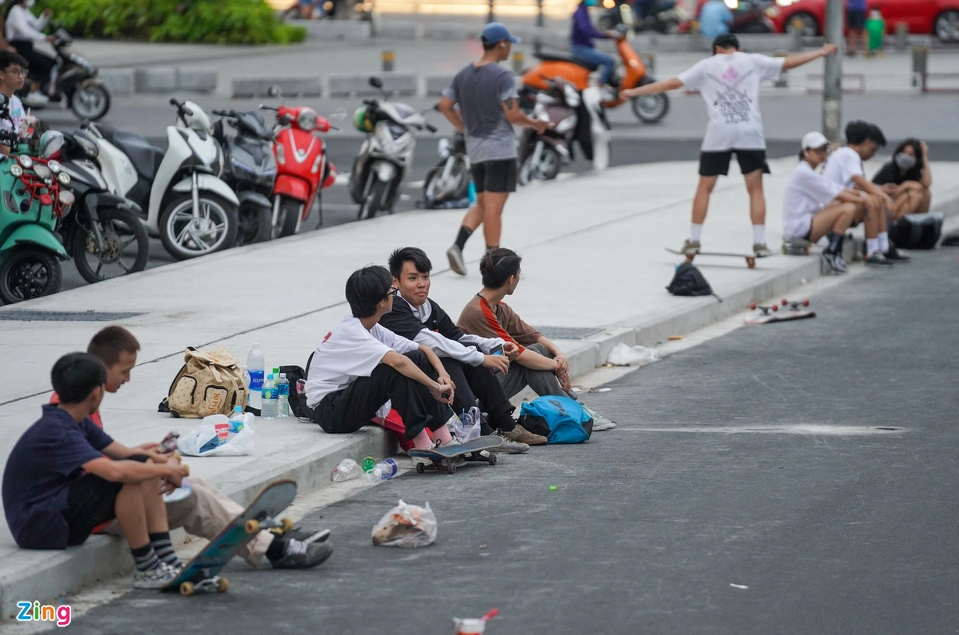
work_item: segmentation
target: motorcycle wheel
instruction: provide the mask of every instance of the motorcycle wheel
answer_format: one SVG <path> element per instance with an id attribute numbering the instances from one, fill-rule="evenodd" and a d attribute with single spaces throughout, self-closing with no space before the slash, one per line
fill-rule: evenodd
<path id="1" fill-rule="evenodd" d="M 159 223 L 161 241 L 169 253 L 177 260 L 187 260 L 219 251 L 234 246 L 238 229 L 238 211 L 235 205 L 214 194 L 207 192 L 199 192 L 200 213 L 199 226 L 194 226 L 191 194 L 187 192 L 174 195 L 160 216 Z"/>
<path id="2" fill-rule="evenodd" d="M 111 103 L 111 97 L 107 88 L 97 80 L 87 80 L 79 85 L 69 97 L 69 107 L 80 120 L 86 119 L 97 121 L 108 113 Z"/>
<path id="3" fill-rule="evenodd" d="M 526 160 L 521 168 L 520 172 L 525 175 L 525 179 L 526 183 L 536 180 L 554 180 L 558 175 L 561 169 L 562 161 L 558 151 L 552 146 L 544 143 L 537 166 L 532 164 L 532 155 Z"/>
<path id="4" fill-rule="evenodd" d="M 98 253 L 91 219 L 87 217 L 74 234 L 69 248 L 77 269 L 83 279 L 90 284 L 144 270 L 149 260 L 149 238 L 145 227 L 135 214 L 127 210 L 115 208 L 98 209 L 99 227 L 105 242 L 105 251 Z"/>
<path id="5" fill-rule="evenodd" d="M 654 123 L 659 121 L 668 113 L 670 106 L 669 98 L 666 94 L 662 94 L 640 96 L 631 98 L 631 105 L 634 115 L 644 123 Z"/>
<path id="6" fill-rule="evenodd" d="M 445 167 L 445 162 L 433 168 L 428 174 L 424 183 L 424 205 L 428 208 L 442 201 L 459 200 L 468 197 L 470 177 L 463 161 L 457 161 L 451 171 L 450 182 L 456 186 L 444 190 L 439 188 L 439 180 Z"/>
<path id="7" fill-rule="evenodd" d="M 373 177 L 373 182 L 370 187 L 366 197 L 360 207 L 358 214 L 358 220 L 366 220 L 374 217 L 377 212 L 382 208 L 389 184 Z"/>
<path id="8" fill-rule="evenodd" d="M 273 227 L 273 234 L 275 238 L 290 236 L 296 233 L 297 222 L 300 215 L 304 203 L 286 196 L 281 196 L 279 203 L 279 211 L 277 221 L 277 225 Z"/>
<path id="9" fill-rule="evenodd" d="M 272 211 L 261 206 L 247 203 L 240 206 L 238 213 L 238 230 L 234 246 L 240 246 L 268 241 L 272 238 L 271 231 Z"/>
<path id="10" fill-rule="evenodd" d="M 0 266 L 0 299 L 5 304 L 11 304 L 26 300 L 54 294 L 60 290 L 62 279 L 62 272 L 60 264 L 56 257 L 48 251 L 33 247 L 26 246 L 16 248 L 10 251 Z"/>

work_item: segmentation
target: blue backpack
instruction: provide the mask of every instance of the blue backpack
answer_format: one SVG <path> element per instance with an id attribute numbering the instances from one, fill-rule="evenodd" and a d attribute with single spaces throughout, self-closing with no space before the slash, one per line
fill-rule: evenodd
<path id="1" fill-rule="evenodd" d="M 578 402 L 568 397 L 556 396 L 544 396 L 522 404 L 518 423 L 532 433 L 546 436 L 550 444 L 564 443 L 569 444 L 581 443 L 589 439 L 592 431 L 593 419 Z"/>

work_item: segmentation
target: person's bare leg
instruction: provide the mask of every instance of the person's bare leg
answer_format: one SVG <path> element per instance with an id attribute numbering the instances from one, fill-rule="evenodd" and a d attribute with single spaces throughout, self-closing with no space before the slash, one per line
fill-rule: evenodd
<path id="1" fill-rule="evenodd" d="M 143 489 L 140 483 L 127 483 L 122 487 L 115 500 L 115 513 L 123 534 L 132 548 L 139 548 L 150 544 L 147 514 L 145 509 Z"/>
<path id="2" fill-rule="evenodd" d="M 750 218 L 753 225 L 765 225 L 766 205 L 764 196 L 762 176 L 763 178 L 763 170 L 756 170 L 744 176 L 747 190 L 750 200 Z"/>
<path id="3" fill-rule="evenodd" d="M 856 212 L 856 205 L 852 203 L 846 203 L 838 201 L 833 201 L 813 216 L 809 240 L 814 243 L 818 241 L 830 231 L 843 236 L 846 230 L 851 226 Z"/>
<path id="4" fill-rule="evenodd" d="M 917 213 L 921 214 L 929 212 L 931 207 L 931 201 L 932 193 L 930 189 L 923 187 L 921 191 L 922 192 L 922 196 L 920 204 L 917 209 Z"/>
<path id="5" fill-rule="evenodd" d="M 159 482 L 150 480 L 144 482 L 141 486 L 143 501 L 143 506 L 146 517 L 147 527 L 149 533 L 159 533 L 169 531 L 165 504 L 159 490 Z"/>
<path id="6" fill-rule="evenodd" d="M 693 203 L 692 214 L 692 223 L 700 225 L 704 223 L 708 210 L 710 196 L 718 180 L 718 176 L 700 176 L 699 182 Z"/>
<path id="7" fill-rule="evenodd" d="M 502 224 L 502 215 L 509 192 L 497 193 L 499 192 L 486 192 L 486 198 L 483 215 L 483 223 L 484 237 L 487 247 L 498 247 L 500 244 Z"/>
<path id="8" fill-rule="evenodd" d="M 472 231 L 475 231 L 483 221 L 486 193 L 484 192 L 476 194 L 476 203 L 467 211 L 460 225 L 467 227 Z"/>
<path id="9" fill-rule="evenodd" d="M 922 194 L 918 189 L 911 187 L 906 187 L 901 189 L 893 199 L 893 205 L 890 210 L 890 217 L 892 221 L 897 221 L 906 215 L 916 213 L 920 206 L 922 201 Z"/>
<path id="10" fill-rule="evenodd" d="M 864 220 L 864 226 L 865 234 L 867 239 L 873 239 L 877 238 L 879 232 L 885 230 L 885 222 L 884 203 L 881 198 L 875 195 L 871 195 L 868 200 L 867 211 Z"/>

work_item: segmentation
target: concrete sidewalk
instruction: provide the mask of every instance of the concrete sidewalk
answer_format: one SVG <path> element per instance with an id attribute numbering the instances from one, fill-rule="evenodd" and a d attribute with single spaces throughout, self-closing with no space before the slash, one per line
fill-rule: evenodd
<path id="1" fill-rule="evenodd" d="M 184 346 L 225 347 L 244 360 L 250 343 L 262 346 L 268 367 L 304 363 L 323 335 L 348 312 L 342 289 L 349 272 L 368 263 L 383 263 L 392 249 L 408 245 L 422 246 L 435 262 L 432 296 L 454 316 L 481 286 L 476 268 L 482 251 L 481 238 L 474 238 L 465 250 L 471 273 L 465 279 L 448 272 L 444 253 L 457 229 L 462 211 L 414 212 L 346 225 L 171 265 L 0 310 L 0 350 L 4 366 L 15 379 L 0 384 L 0 456 L 6 457 L 22 431 L 36 419 L 49 393 L 49 369 L 60 354 L 85 348 L 90 336 L 107 323 L 121 323 L 132 330 L 143 346 L 131 383 L 104 401 L 103 416 L 107 432 L 129 445 L 162 438 L 171 428 L 187 434 L 198 421 L 174 420 L 155 411 L 182 362 Z M 688 230 L 690 198 L 697 178 L 693 163 L 663 163 L 615 170 L 524 188 L 508 204 L 503 243 L 524 255 L 523 282 L 510 304 L 530 323 L 543 329 L 568 352 L 574 377 L 600 364 L 616 343 L 653 345 L 743 310 L 747 303 L 783 293 L 819 275 L 819 258 L 776 257 L 762 260 L 752 271 L 737 259 L 698 258 L 696 263 L 722 298 L 674 298 L 664 290 L 679 259 L 663 250 L 678 247 Z M 329 437 L 313 424 L 276 420 L 255 422 L 256 448 L 252 457 L 188 459 L 194 474 L 209 479 L 243 502 L 266 482 L 285 475 L 297 479 L 301 493 L 327 483 L 333 467 L 345 456 L 384 455 L 391 446 L 381 431 L 369 427 L 354 435 Z M 19 551 L 6 530 L 0 532 L 0 614 L 9 616 L 17 600 L 54 598 L 130 566 L 124 542 L 100 536 L 64 552 Z M 736 175 L 718 186 L 702 242 L 711 250 L 745 251 L 751 245 L 746 192 Z M 796 160 L 775 161 L 767 185 L 769 244 L 777 249 L 781 241 L 781 203 L 785 182 Z M 934 164 L 936 208 L 959 214 L 959 164 Z M 30 321 L 24 311 L 59 312 L 61 321 Z M 110 312 L 136 314 L 122 318 L 108 316 Z"/>

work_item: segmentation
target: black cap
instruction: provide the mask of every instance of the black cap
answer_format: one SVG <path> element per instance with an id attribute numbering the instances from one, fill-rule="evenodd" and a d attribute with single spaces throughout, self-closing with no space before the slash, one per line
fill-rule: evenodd
<path id="1" fill-rule="evenodd" d="M 736 35 L 731 33 L 726 33 L 717 36 L 713 42 L 713 52 L 715 52 L 716 47 L 723 48 L 733 48 L 740 51 L 740 44 Z"/>

